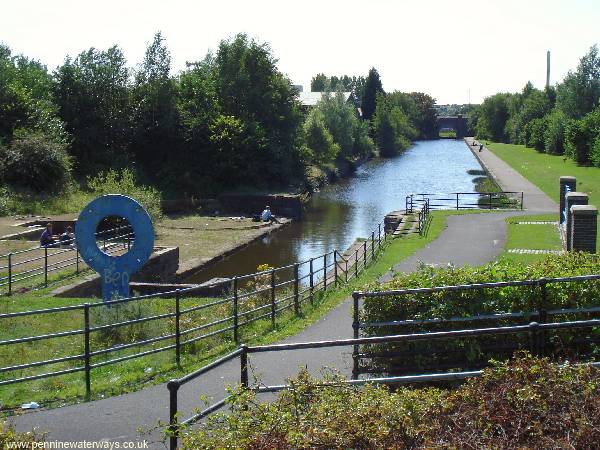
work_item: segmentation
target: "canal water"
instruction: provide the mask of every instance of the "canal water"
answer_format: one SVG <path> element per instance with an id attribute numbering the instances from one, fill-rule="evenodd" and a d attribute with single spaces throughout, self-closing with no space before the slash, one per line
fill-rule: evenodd
<path id="1" fill-rule="evenodd" d="M 419 141 L 402 154 L 393 158 L 372 160 L 358 168 L 354 176 L 325 187 L 320 192 L 315 193 L 307 206 L 302 220 L 294 223 L 254 243 L 192 277 L 186 282 L 203 282 L 215 277 L 228 277 L 255 272 L 258 265 L 263 264 L 278 267 L 307 260 L 337 249 L 341 253 L 359 237 L 368 237 L 388 212 L 405 208 L 405 196 L 411 193 L 432 193 L 473 192 L 475 175 L 470 175 L 468 171 L 481 171 L 481 166 L 462 140 L 441 139 L 430 141 Z"/>

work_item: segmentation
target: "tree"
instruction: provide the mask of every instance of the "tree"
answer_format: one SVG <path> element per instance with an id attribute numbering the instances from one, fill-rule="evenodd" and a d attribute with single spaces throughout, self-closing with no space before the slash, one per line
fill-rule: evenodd
<path id="1" fill-rule="evenodd" d="M 319 101 L 316 107 L 322 114 L 327 129 L 331 134 L 335 143 L 340 147 L 339 155 L 344 158 L 348 159 L 352 157 L 353 147 L 353 133 L 358 121 L 353 107 L 345 101 L 344 95 L 339 92 L 334 95 L 327 94 Z"/>
<path id="2" fill-rule="evenodd" d="M 386 157 L 392 157 L 410 146 L 410 141 L 416 138 L 418 134 L 417 130 L 411 125 L 408 118 L 400 108 L 392 103 L 384 94 L 380 94 L 377 98 L 377 104 L 375 116 L 373 121 L 377 145 L 381 156 Z"/>
<path id="3" fill-rule="evenodd" d="M 414 92 L 409 94 L 414 101 L 419 112 L 418 133 L 420 139 L 430 139 L 437 138 L 436 132 L 437 112 L 435 106 L 436 104 L 436 100 L 427 94 L 418 92 Z"/>
<path id="4" fill-rule="evenodd" d="M 131 149 L 137 162 L 145 168 L 147 173 L 160 180 L 164 174 L 164 169 L 169 166 L 169 162 L 179 162 L 178 154 L 181 147 L 180 141 L 179 118 L 177 107 L 177 85 L 170 75 L 171 56 L 159 31 L 147 49 L 143 62 L 136 72 L 133 93 L 134 122 Z"/>
<path id="5" fill-rule="evenodd" d="M 598 53 L 598 46 L 592 46 L 587 54 L 581 58 L 576 71 L 568 73 L 563 82 L 558 85 L 556 91 L 556 106 L 568 117 L 574 119 L 580 119 L 586 114 L 592 111 L 598 104 L 600 97 L 600 56 Z"/>
<path id="6" fill-rule="evenodd" d="M 565 126 L 568 119 L 566 117 L 562 111 L 558 109 L 554 109 L 547 117 L 546 129 L 544 136 L 544 143 L 545 151 L 550 154 L 556 154 L 560 155 L 564 153 Z"/>
<path id="7" fill-rule="evenodd" d="M 512 94 L 500 93 L 485 98 L 479 110 L 479 116 L 476 127 L 476 131 L 478 139 L 488 139 L 499 142 L 506 142 L 505 128 L 509 115 L 508 102 Z"/>
<path id="8" fill-rule="evenodd" d="M 335 143 L 325 124 L 325 119 L 321 110 L 314 108 L 309 114 L 303 126 L 306 145 L 309 151 L 311 158 L 311 162 L 321 165 L 328 164 L 334 161 L 340 151 L 340 146 Z"/>
<path id="9" fill-rule="evenodd" d="M 328 78 L 322 73 L 318 74 L 312 78 L 311 83 L 311 92 L 324 92 L 328 89 L 329 85 Z"/>
<path id="10" fill-rule="evenodd" d="M 363 118 L 370 121 L 375 113 L 377 99 L 377 95 L 384 93 L 382 85 L 378 71 L 374 68 L 371 68 L 368 74 L 364 87 L 364 91 L 361 100 Z"/>
<path id="11" fill-rule="evenodd" d="M 124 166 L 129 160 L 128 150 L 131 139 L 131 125 L 132 113 L 129 83 L 129 72 L 124 55 L 116 45 L 105 51 L 92 48 L 79 54 L 74 60 L 68 57 L 63 65 L 58 68 L 54 75 L 56 81 L 55 94 L 59 108 L 59 113 L 73 139 L 70 152 L 75 159 L 75 172 L 79 175 L 97 172 L 108 167 Z"/>

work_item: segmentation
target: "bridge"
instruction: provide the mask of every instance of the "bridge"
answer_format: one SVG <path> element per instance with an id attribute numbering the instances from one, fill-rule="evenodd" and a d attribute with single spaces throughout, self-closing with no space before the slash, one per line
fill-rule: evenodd
<path id="1" fill-rule="evenodd" d="M 435 132 L 438 136 L 441 129 L 452 129 L 456 131 L 456 138 L 464 138 L 467 134 L 467 118 L 460 114 L 456 116 L 438 116 L 436 122 L 436 130 Z"/>

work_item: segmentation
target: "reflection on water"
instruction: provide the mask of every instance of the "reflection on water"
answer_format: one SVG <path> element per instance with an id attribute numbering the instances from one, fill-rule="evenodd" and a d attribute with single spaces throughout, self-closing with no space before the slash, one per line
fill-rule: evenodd
<path id="1" fill-rule="evenodd" d="M 404 208 L 406 194 L 425 193 L 474 192 L 473 179 L 477 176 L 469 174 L 468 170 L 481 170 L 480 165 L 462 140 L 443 140 L 418 142 L 401 155 L 391 159 L 370 161 L 358 169 L 355 176 L 326 187 L 314 195 L 307 207 L 302 221 L 294 223 L 275 233 L 267 236 L 188 280 L 194 282 L 205 281 L 217 276 L 226 277 L 254 272 L 259 264 L 267 264 L 276 267 L 306 260 L 336 249 L 343 252 L 358 237 L 368 237 L 388 212 Z"/>

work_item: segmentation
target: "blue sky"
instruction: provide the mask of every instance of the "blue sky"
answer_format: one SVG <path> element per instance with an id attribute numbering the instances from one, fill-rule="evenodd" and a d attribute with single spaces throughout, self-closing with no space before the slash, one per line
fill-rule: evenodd
<path id="1" fill-rule="evenodd" d="M 385 90 L 420 91 L 433 95 L 441 103 L 465 103 L 476 102 L 498 91 L 518 91 L 530 79 L 538 88 L 545 84 L 546 50 L 552 53 L 551 83 L 560 81 L 590 47 L 600 41 L 600 0 L 504 0 L 500 1 L 482 0 L 361 0 L 329 0 L 296 2 L 281 0 L 222 0 L 214 3 L 186 0 L 130 0 L 93 2 L 82 0 L 6 0 L 2 6 L 0 40 L 15 52 L 38 59 L 53 70 L 68 55 L 74 56 L 91 46 L 102 49 L 118 43 L 132 67 L 141 61 L 147 44 L 156 31 L 162 31 L 172 55 L 174 73 L 185 68 L 185 62 L 199 60 L 222 39 L 243 31 L 261 41 L 269 42 L 279 62 L 277 66 L 295 82 L 308 88 L 312 76 L 317 73 L 363 75 L 373 66 L 379 70 Z"/>

